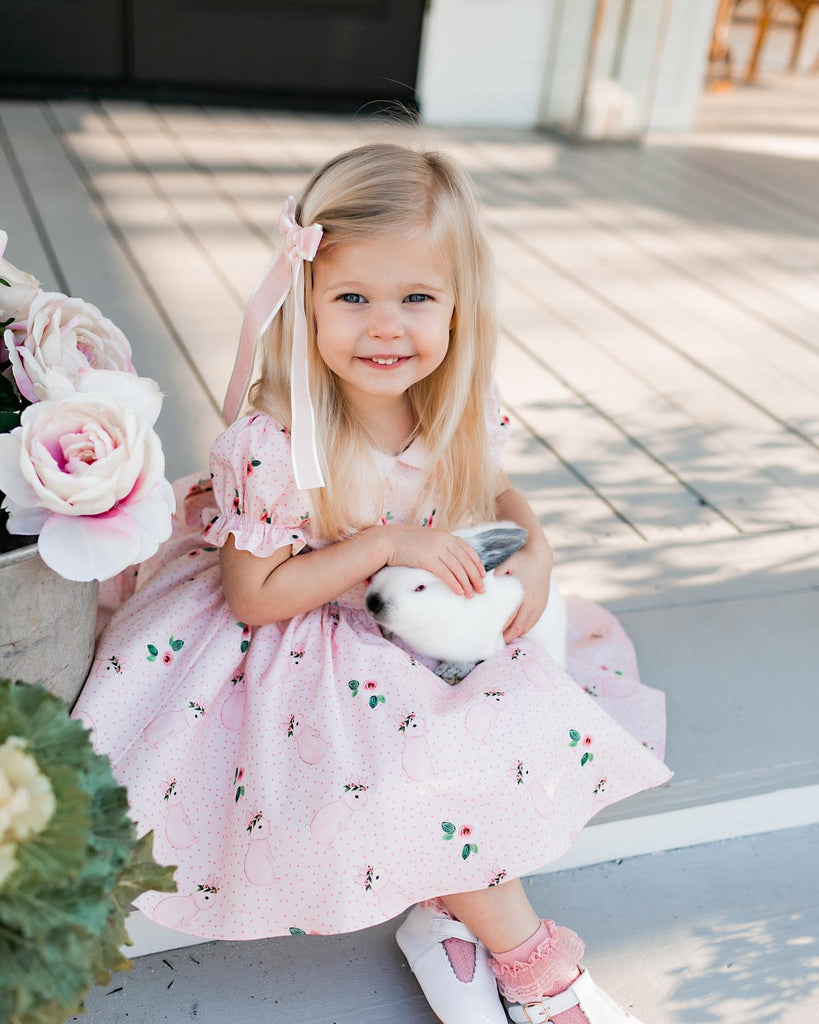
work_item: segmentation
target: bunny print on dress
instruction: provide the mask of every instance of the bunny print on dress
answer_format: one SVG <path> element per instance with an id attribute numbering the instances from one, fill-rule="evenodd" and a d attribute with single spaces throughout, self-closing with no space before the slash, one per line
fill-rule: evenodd
<path id="1" fill-rule="evenodd" d="M 429 781 L 437 775 L 427 737 L 427 729 L 423 719 L 417 717 L 414 711 L 404 718 L 399 726 L 399 731 L 403 733 L 405 737 L 402 755 L 402 765 L 407 775 L 416 782 L 424 783 Z"/>
<path id="2" fill-rule="evenodd" d="M 173 929 L 181 929 L 189 925 L 194 918 L 212 909 L 214 905 L 216 896 L 219 891 L 218 887 L 210 884 L 198 885 L 194 892 L 166 897 L 157 904 L 153 912 L 153 918 L 159 923 Z"/>
<path id="3" fill-rule="evenodd" d="M 165 790 L 164 797 L 167 807 L 165 826 L 165 834 L 170 845 L 175 849 L 187 849 L 199 840 L 191 826 L 190 818 L 182 803 L 180 791 L 175 779 L 168 784 Z"/>
<path id="4" fill-rule="evenodd" d="M 316 842 L 327 848 L 332 848 L 339 833 L 346 829 L 355 812 L 364 807 L 367 801 L 367 786 L 356 783 L 351 783 L 344 786 L 344 794 L 338 799 L 322 806 L 315 814 L 310 825 L 310 832 Z"/>
<path id="5" fill-rule="evenodd" d="M 204 708 L 195 702 L 189 702 L 187 707 L 183 710 L 166 712 L 159 715 L 144 729 L 143 736 L 148 745 L 155 748 L 168 739 L 177 736 L 195 725 L 205 713 Z"/>
<path id="6" fill-rule="evenodd" d="M 469 708 L 466 714 L 465 723 L 466 731 L 475 742 L 481 744 L 485 742 L 491 730 L 496 723 L 506 704 L 505 692 L 501 691 L 485 691 L 483 700 Z"/>
<path id="7" fill-rule="evenodd" d="M 263 817 L 262 812 L 257 812 L 250 820 L 246 828 L 250 836 L 250 840 L 244 861 L 244 868 L 245 876 L 252 885 L 261 886 L 269 886 L 278 881 L 275 865 L 275 856 L 271 843 L 272 833 L 269 821 Z"/>
<path id="8" fill-rule="evenodd" d="M 328 751 L 329 744 L 315 729 L 306 723 L 302 723 L 296 715 L 290 715 L 287 731 L 287 738 L 295 738 L 298 755 L 302 762 L 309 765 L 313 765 L 319 763 Z"/>

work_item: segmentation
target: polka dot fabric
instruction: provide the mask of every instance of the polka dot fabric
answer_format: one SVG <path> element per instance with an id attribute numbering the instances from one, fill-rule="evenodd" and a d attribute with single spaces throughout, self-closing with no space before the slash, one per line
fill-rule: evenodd
<path id="1" fill-rule="evenodd" d="M 145 893 L 136 904 L 150 919 L 191 934 L 224 940 L 288 934 L 345 932 L 380 923 L 427 897 L 491 886 L 539 868 L 566 851 L 588 819 L 608 804 L 669 779 L 664 763 L 664 695 L 640 683 L 632 645 L 613 615 L 589 601 L 569 596 L 570 642 L 568 672 L 525 639 L 505 648 L 453 688 L 439 680 L 425 663 L 383 637 L 363 608 L 363 583 L 319 609 L 283 622 L 250 629 L 231 614 L 221 590 L 218 549 L 232 533 L 239 547 L 264 556 L 289 543 L 294 551 L 321 546 L 311 532 L 309 509 L 292 480 L 288 432 L 259 413 L 234 424 L 214 443 L 211 478 L 177 482 L 179 504 L 173 536 L 157 556 L 109 592 L 124 601 L 100 636 L 93 670 L 73 713 L 94 729 L 97 748 L 110 756 L 115 775 L 127 788 L 140 833 L 153 828 L 157 859 L 177 865 L 178 894 Z M 415 499 L 424 453 L 420 440 L 399 457 L 377 456 L 386 491 L 383 523 L 404 523 Z M 431 525 L 432 506 L 414 520 Z"/>

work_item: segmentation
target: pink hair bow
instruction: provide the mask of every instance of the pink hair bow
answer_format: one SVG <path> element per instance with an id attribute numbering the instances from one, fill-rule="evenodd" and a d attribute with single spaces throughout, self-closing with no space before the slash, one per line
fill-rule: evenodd
<path id="1" fill-rule="evenodd" d="M 303 277 L 303 260 L 314 260 L 323 232 L 321 225 L 300 226 L 295 219 L 296 201 L 292 194 L 287 200 L 278 224 L 284 240 L 256 284 L 245 312 L 236 359 L 228 387 L 222 413 L 228 425 L 236 419 L 250 382 L 258 340 L 280 309 L 291 287 L 295 298 L 295 313 L 291 362 L 291 456 L 297 488 L 301 490 L 325 486 L 317 449 L 314 411 L 310 394 L 307 355 L 307 326 L 304 306 Z"/>

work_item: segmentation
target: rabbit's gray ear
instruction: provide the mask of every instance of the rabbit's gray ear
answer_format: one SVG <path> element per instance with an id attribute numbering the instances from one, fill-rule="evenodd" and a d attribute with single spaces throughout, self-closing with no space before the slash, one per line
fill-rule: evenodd
<path id="1" fill-rule="evenodd" d="M 519 526 L 509 527 L 494 526 L 468 538 L 469 543 L 475 548 L 487 571 L 494 569 L 525 545 L 528 535 L 528 531 Z"/>

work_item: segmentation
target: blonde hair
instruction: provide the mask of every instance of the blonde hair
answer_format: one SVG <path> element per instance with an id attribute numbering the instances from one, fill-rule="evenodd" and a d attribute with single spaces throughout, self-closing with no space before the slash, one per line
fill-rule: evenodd
<path id="1" fill-rule="evenodd" d="M 391 230 L 425 231 L 449 266 L 455 298 L 455 310 L 446 356 L 438 368 L 408 390 L 417 433 L 424 440 L 429 455 L 417 504 L 434 496 L 439 526 L 453 528 L 469 520 L 491 518 L 494 506 L 494 478 L 487 425 L 487 400 L 496 346 L 493 267 L 490 251 L 480 223 L 477 201 L 470 178 L 446 155 L 379 142 L 342 153 L 312 175 L 296 211 L 300 224 L 320 223 L 325 231 L 316 259 L 336 245 L 369 239 Z M 308 365 L 326 488 L 310 490 L 314 530 L 325 540 L 338 540 L 378 521 L 384 511 L 381 480 L 370 452 L 372 443 L 317 350 L 311 302 L 312 270 L 305 262 L 305 305 L 308 323 Z M 249 392 L 252 406 L 290 427 L 290 367 L 294 300 L 291 294 L 264 336 L 261 375 Z"/>

